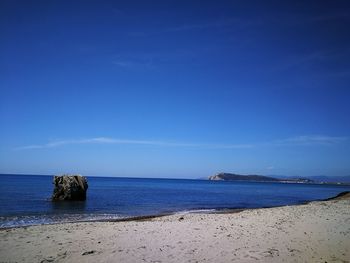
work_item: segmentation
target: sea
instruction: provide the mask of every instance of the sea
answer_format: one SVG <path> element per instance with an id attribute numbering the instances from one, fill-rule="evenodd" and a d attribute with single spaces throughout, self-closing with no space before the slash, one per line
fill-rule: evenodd
<path id="1" fill-rule="evenodd" d="M 350 191 L 350 185 L 303 184 L 297 183 L 218 181 L 182 179 L 125 178 L 121 177 L 87 177 L 89 186 L 86 201 L 63 202 L 51 202 L 50 198 L 53 191 L 53 176 L 33 175 L 2 175 L 0 177 L 0 228 L 69 222 L 99 221 L 124 219 L 142 216 L 148 216 L 179 213 L 212 212 L 230 209 L 238 209 L 272 207 L 286 205 L 300 204 L 307 201 L 320 200 L 332 197 L 344 191 Z"/>

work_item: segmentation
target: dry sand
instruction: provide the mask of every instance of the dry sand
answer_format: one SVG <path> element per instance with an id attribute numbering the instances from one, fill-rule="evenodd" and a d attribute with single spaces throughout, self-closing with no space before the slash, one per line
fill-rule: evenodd
<path id="1" fill-rule="evenodd" d="M 304 205 L 262 209 L 246 210 L 238 213 L 216 214 L 179 214 L 151 219 L 146 221 L 78 223 L 34 226 L 0 230 L 0 262 L 350 262 L 350 199 L 344 199 L 319 202 L 314 202 Z"/>

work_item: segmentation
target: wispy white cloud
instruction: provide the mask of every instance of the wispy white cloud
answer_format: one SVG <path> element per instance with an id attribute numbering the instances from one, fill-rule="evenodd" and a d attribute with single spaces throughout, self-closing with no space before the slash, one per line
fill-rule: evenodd
<path id="1" fill-rule="evenodd" d="M 111 62 L 113 63 L 113 64 L 118 66 L 121 67 L 126 68 L 130 68 L 134 66 L 134 63 L 130 61 L 119 60 L 115 60 Z"/>
<path id="2" fill-rule="evenodd" d="M 288 56 L 280 58 L 279 60 L 275 62 L 276 64 L 270 68 L 266 69 L 269 72 L 279 72 L 289 70 L 308 70 L 315 67 L 319 67 L 323 65 L 326 66 L 331 63 L 336 65 L 338 61 L 344 60 L 344 57 L 350 57 L 350 48 L 342 48 L 344 49 L 332 50 L 320 50 L 309 53 L 292 54 Z M 330 71 L 327 75 L 336 74 L 347 74 L 348 70 L 343 67 L 336 67 Z"/>
<path id="3" fill-rule="evenodd" d="M 193 24 L 185 24 L 177 26 L 165 28 L 163 31 L 164 32 L 177 32 L 194 30 L 201 29 L 217 28 L 229 26 L 233 25 L 236 21 L 237 24 L 237 21 L 232 19 L 223 19 L 221 20 L 220 20 L 209 22 Z"/>
<path id="4" fill-rule="evenodd" d="M 195 148 L 218 149 L 247 149 L 262 146 L 268 147 L 279 146 L 291 146 L 334 145 L 347 141 L 349 137 L 339 137 L 319 135 L 311 135 L 307 136 L 302 136 L 292 137 L 284 139 L 271 141 L 266 143 L 238 144 L 226 144 L 204 143 L 196 143 L 176 142 L 168 141 L 146 140 L 123 139 L 104 137 L 99 137 L 83 139 L 59 140 L 41 144 L 22 146 L 15 148 L 15 150 L 27 150 L 36 149 L 55 148 L 67 145 L 82 144 L 94 144 L 139 145 L 143 145 L 167 147 L 182 147 Z"/>
<path id="5" fill-rule="evenodd" d="M 198 48 L 193 49 L 175 49 L 170 52 L 166 51 L 159 51 L 144 53 L 138 53 L 140 52 L 133 53 L 115 54 L 112 58 L 111 63 L 115 66 L 119 68 L 130 70 L 153 70 L 161 68 L 170 64 L 172 65 L 177 64 L 192 64 L 195 57 L 202 56 L 202 54 L 208 52 L 208 48 Z"/>
<path id="6" fill-rule="evenodd" d="M 299 68 L 305 69 L 309 68 L 316 64 L 318 65 L 318 64 L 326 62 L 334 58 L 336 56 L 334 55 L 326 54 L 325 52 L 317 51 L 319 52 L 315 52 L 306 54 L 295 54 L 292 56 L 285 57 L 278 61 L 278 64 L 277 64 L 268 70 L 273 71 L 282 71 L 294 69 L 301 69 Z"/>
<path id="7" fill-rule="evenodd" d="M 129 33 L 130 36 L 135 37 L 147 37 L 162 34 L 178 33 L 191 31 L 196 32 L 194 31 L 207 30 L 216 30 L 226 28 L 245 29 L 252 26 L 260 26 L 262 23 L 262 21 L 257 19 L 228 18 L 227 18 L 216 19 L 218 20 L 208 21 L 200 21 L 191 23 L 187 23 L 170 26 L 162 28 L 158 28 L 153 30 L 147 31 L 134 31 Z"/>
<path id="8" fill-rule="evenodd" d="M 60 140 L 42 144 L 23 146 L 15 148 L 17 150 L 43 149 L 46 148 L 54 148 L 66 145 L 81 144 L 126 144 L 159 146 L 168 147 L 191 147 L 196 148 L 231 149 L 239 149 L 250 148 L 254 145 L 246 144 L 207 144 L 193 143 L 171 142 L 166 141 L 146 140 L 141 140 L 121 139 L 102 137 L 97 137 L 95 138 L 84 139 L 66 140 Z"/>
<path id="9" fill-rule="evenodd" d="M 323 135 L 309 135 L 307 136 L 302 136 L 292 137 L 280 140 L 273 141 L 272 144 L 277 145 L 287 146 L 300 145 L 332 145 L 340 143 L 345 141 L 349 139 L 346 137 L 325 136 Z"/>
<path id="10" fill-rule="evenodd" d="M 142 57 L 133 57 L 125 58 L 118 57 L 112 61 L 112 65 L 113 64 L 121 68 L 130 69 L 151 69 L 154 67 L 153 62 L 153 58 L 151 57 L 146 57 L 148 58 Z"/>

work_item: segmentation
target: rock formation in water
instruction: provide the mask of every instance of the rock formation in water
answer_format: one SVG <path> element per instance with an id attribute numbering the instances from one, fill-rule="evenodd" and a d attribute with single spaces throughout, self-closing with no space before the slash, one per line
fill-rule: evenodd
<path id="1" fill-rule="evenodd" d="M 54 188 L 53 194 L 52 197 L 52 201 L 69 200 L 73 201 L 77 200 L 81 201 L 86 200 L 86 194 L 88 187 L 88 185 L 86 177 L 79 175 L 62 175 L 60 176 L 54 176 L 53 180 Z"/>

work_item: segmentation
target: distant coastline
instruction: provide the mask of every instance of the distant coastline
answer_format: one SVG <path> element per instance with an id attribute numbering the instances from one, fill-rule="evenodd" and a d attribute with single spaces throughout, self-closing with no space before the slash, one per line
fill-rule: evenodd
<path id="1" fill-rule="evenodd" d="M 346 182 L 328 182 L 318 181 L 308 178 L 301 177 L 291 178 L 280 178 L 268 176 L 258 175 L 244 175 L 232 173 L 227 173 L 223 172 L 208 177 L 207 179 L 213 181 L 237 181 L 258 182 L 269 182 L 290 183 L 315 184 L 320 184 L 341 185 L 350 185 L 350 183 Z"/>
<path id="2" fill-rule="evenodd" d="M 281 176 L 273 175 L 269 176 L 261 175 L 244 175 L 233 173 L 220 172 L 214 175 L 194 178 L 184 178 L 166 177 L 162 178 L 154 177 L 140 177 L 118 176 L 108 176 L 104 175 L 100 176 L 94 175 L 89 175 L 85 177 L 89 178 L 110 178 L 133 179 L 137 180 L 140 179 L 171 180 L 188 180 L 221 181 L 253 182 L 270 183 L 280 183 L 303 184 L 330 185 L 350 186 L 350 176 L 311 176 L 306 178 L 304 177 L 290 177 L 282 175 Z M 52 178 L 55 174 L 42 174 L 4 173 L 0 173 L 0 179 L 4 176 L 19 176 L 26 177 L 31 176 L 40 178 L 41 177 L 48 177 Z"/>

